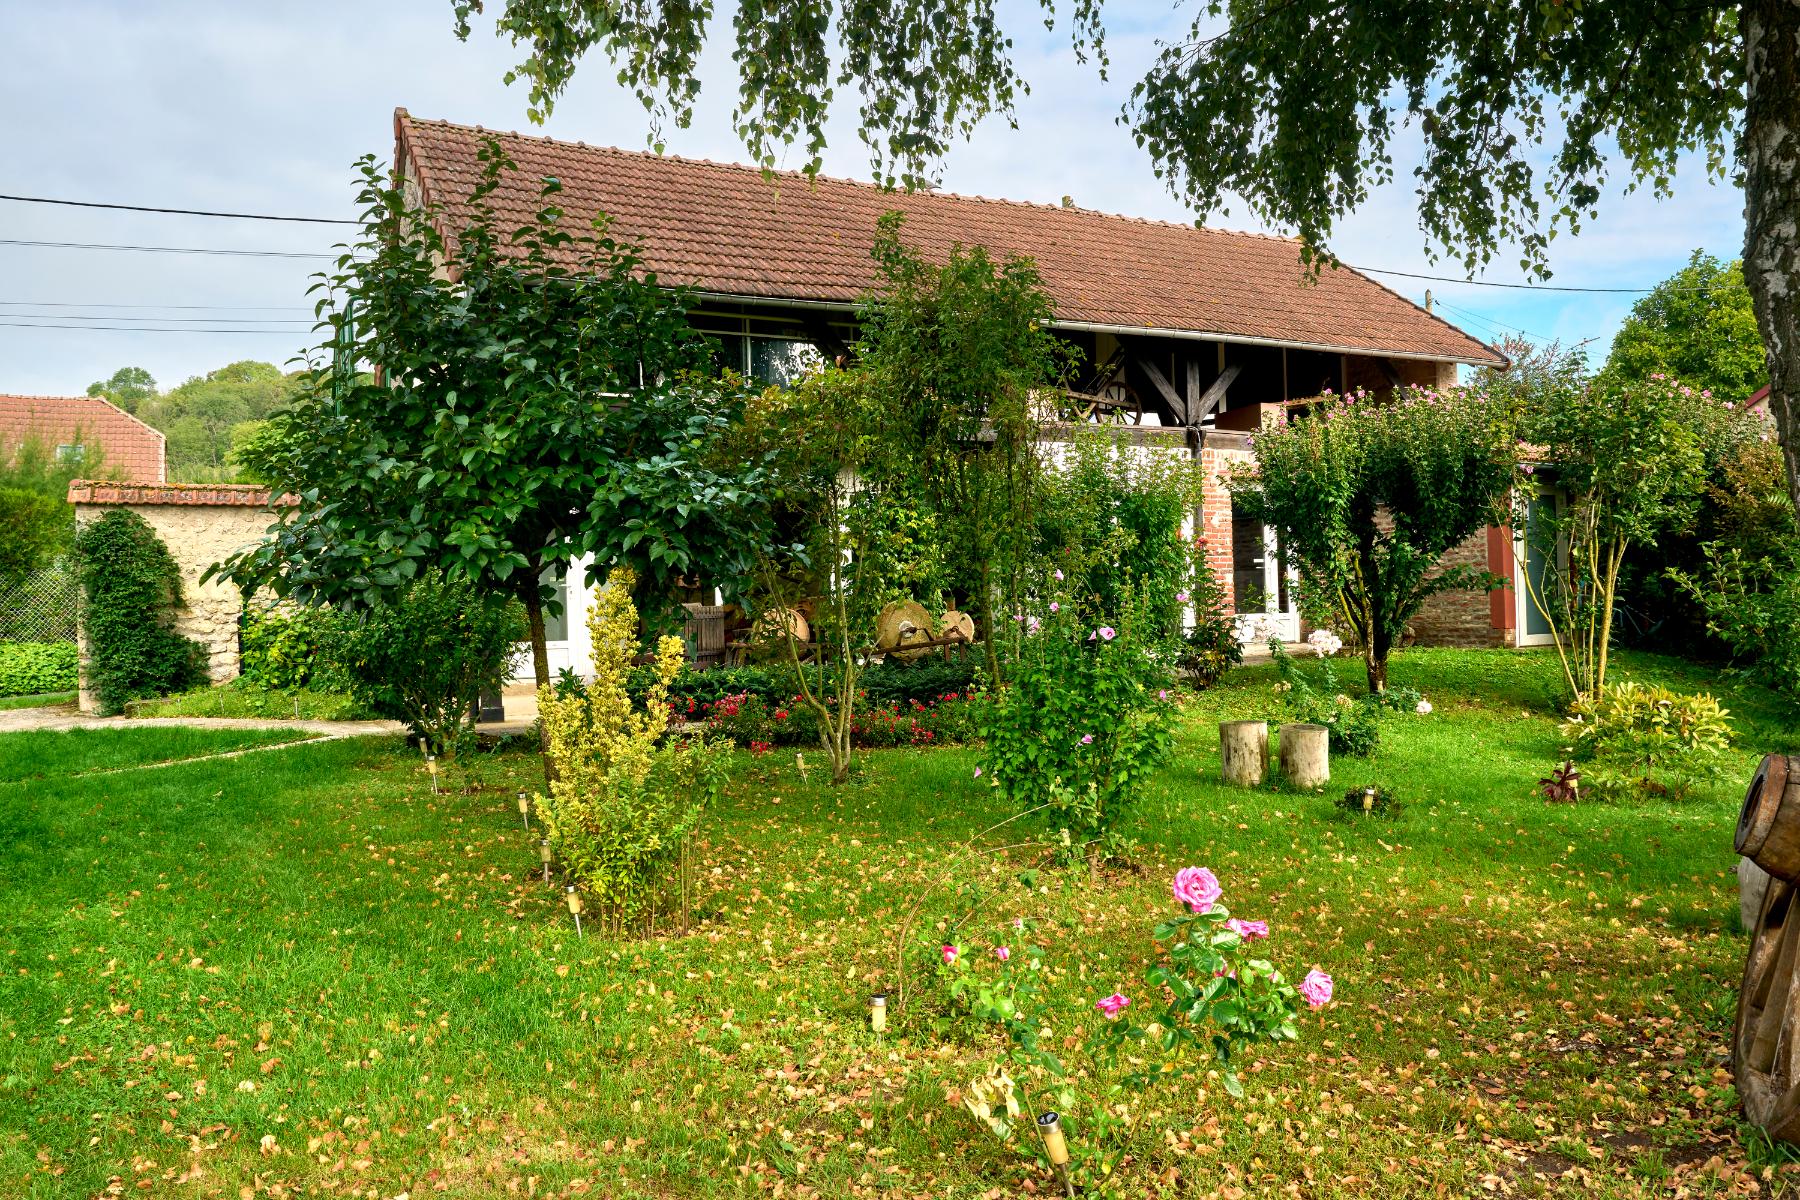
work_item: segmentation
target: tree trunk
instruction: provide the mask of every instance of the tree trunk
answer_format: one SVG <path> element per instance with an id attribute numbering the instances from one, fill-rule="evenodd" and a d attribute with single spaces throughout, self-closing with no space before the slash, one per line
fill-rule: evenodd
<path id="1" fill-rule="evenodd" d="M 1782 446 L 1790 497 L 1800 513 L 1800 302 L 1800 133 L 1800 0 L 1747 0 L 1740 10 L 1740 27 L 1746 54 L 1747 107 L 1739 154 L 1744 173 L 1746 232 L 1744 270 L 1763 341 L 1770 380 L 1769 404 Z"/>
<path id="2" fill-rule="evenodd" d="M 1282 724 L 1279 731 L 1279 760 L 1283 774 L 1293 786 L 1304 789 L 1318 788 L 1329 782 L 1329 731 L 1325 726 L 1307 723 Z"/>
<path id="3" fill-rule="evenodd" d="M 991 565 L 985 558 L 980 565 L 980 609 L 983 628 L 979 631 L 983 638 L 989 688 L 997 690 L 1001 684 L 998 663 L 996 638 L 998 633 L 994 615 L 991 581 Z"/>
<path id="4" fill-rule="evenodd" d="M 1219 724 L 1221 747 L 1221 774 L 1225 782 L 1242 787 L 1255 787 L 1262 783 L 1268 764 L 1268 726 L 1266 721 L 1256 720 L 1223 721 Z"/>
<path id="5" fill-rule="evenodd" d="M 1385 692 L 1388 679 L 1388 659 L 1391 649 L 1391 638 L 1377 625 L 1368 644 L 1365 657 L 1369 690 L 1373 695 Z"/>

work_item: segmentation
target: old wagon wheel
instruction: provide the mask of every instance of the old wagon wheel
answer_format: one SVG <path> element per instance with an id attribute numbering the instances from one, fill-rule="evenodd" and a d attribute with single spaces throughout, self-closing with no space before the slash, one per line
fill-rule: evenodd
<path id="1" fill-rule="evenodd" d="M 1771 874 L 1751 930 L 1751 942 L 1740 992 L 1732 1049 L 1734 1072 L 1747 1118 L 1776 1140 L 1800 1143 L 1800 975 L 1796 971 L 1800 948 L 1800 909 L 1795 905 L 1796 885 L 1800 880 L 1800 773 L 1794 760 L 1780 755 L 1766 756 L 1747 790 L 1735 838 L 1735 849 Z"/>
<path id="2" fill-rule="evenodd" d="M 1800 947 L 1800 908 L 1795 905 L 1796 887 L 1780 879 L 1770 882 L 1754 931 L 1741 989 L 1733 1041 L 1733 1061 L 1737 1085 L 1747 1119 L 1765 1130 L 1771 1140 L 1800 1142 L 1800 990 L 1795 961 Z"/>

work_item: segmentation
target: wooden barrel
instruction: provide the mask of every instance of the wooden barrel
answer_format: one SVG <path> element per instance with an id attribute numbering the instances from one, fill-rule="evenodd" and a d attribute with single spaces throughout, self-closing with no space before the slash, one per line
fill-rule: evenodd
<path id="1" fill-rule="evenodd" d="M 1800 948 L 1800 912 L 1794 884 L 1778 878 L 1770 882 L 1754 927 L 1740 991 L 1732 1044 L 1732 1062 L 1737 1087 L 1747 1119 L 1777 1142 L 1800 1143 L 1800 987 L 1796 987 L 1796 953 Z"/>
<path id="2" fill-rule="evenodd" d="M 1736 830 L 1734 842 L 1737 851 L 1776 878 L 1791 883 L 1800 883 L 1800 757 L 1770 754 L 1765 756 L 1747 789 Z"/>

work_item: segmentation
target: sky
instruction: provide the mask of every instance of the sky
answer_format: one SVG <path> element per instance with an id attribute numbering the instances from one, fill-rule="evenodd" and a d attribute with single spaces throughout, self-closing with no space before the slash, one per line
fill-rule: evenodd
<path id="1" fill-rule="evenodd" d="M 454 36 L 451 0 L 327 0 L 269 4 L 65 0 L 0 6 L 0 43 L 10 50 L 0 80 L 0 129 L 6 130 L 0 193 L 179 208 L 333 217 L 351 216 L 353 162 L 362 154 L 392 155 L 392 111 L 636 149 L 645 148 L 649 121 L 601 57 L 590 57 L 545 127 L 529 126 L 524 88 L 502 83 L 519 53 L 481 24 L 466 44 Z M 325 255 L 348 228 L 119 212 L 0 201 L 0 393 L 78 394 L 122 365 L 145 366 L 164 388 L 241 358 L 288 364 L 310 341 L 309 279 L 325 259 L 174 254 L 14 245 L 26 240 L 253 250 Z M 995 118 L 947 156 L 940 176 L 944 190 L 1056 204 L 1065 194 L 1086 208 L 1181 222 L 1194 217 L 1164 186 L 1117 117 L 1131 85 L 1153 59 L 1156 38 L 1178 36 L 1184 19 L 1172 4 L 1110 3 L 1110 80 L 1072 58 L 1063 30 L 1044 32 L 1036 5 L 1001 0 L 1017 41 L 1016 62 L 1035 90 L 1018 104 L 1016 129 Z M 1696 247 L 1729 259 L 1742 254 L 1742 194 L 1693 166 L 1678 175 L 1672 198 L 1609 193 L 1597 220 L 1552 242 L 1554 284 L 1644 288 L 1676 271 Z M 1635 297 L 1518 291 L 1378 277 L 1416 302 L 1430 286 L 1443 316 L 1486 341 L 1512 333 L 1587 345 L 1597 363 Z M 1403 161 L 1398 178 L 1337 231 L 1333 249 L 1356 266 L 1459 276 L 1457 265 L 1428 259 Z M 702 66 L 702 96 L 692 127 L 663 131 L 668 153 L 726 161 L 746 157 L 728 119 L 737 84 L 729 54 L 730 6 L 722 3 Z M 824 168 L 829 175 L 868 178 L 868 153 L 855 136 L 853 100 L 833 113 Z M 1485 279 L 1520 282 L 1517 255 L 1501 254 Z M 1237 205 L 1211 224 L 1268 232 Z"/>

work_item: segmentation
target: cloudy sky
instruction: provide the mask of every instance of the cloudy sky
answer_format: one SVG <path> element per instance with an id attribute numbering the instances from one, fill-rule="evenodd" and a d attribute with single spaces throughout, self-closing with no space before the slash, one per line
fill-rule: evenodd
<path id="1" fill-rule="evenodd" d="M 10 50 L 0 81 L 1 193 L 146 205 L 329 217 L 349 216 L 351 163 L 363 153 L 391 154 L 391 110 L 512 130 L 526 128 L 524 90 L 500 82 L 517 54 L 483 27 L 465 44 L 453 37 L 451 0 L 330 0 L 269 4 L 62 0 L 0 5 L 0 42 Z M 23 246 L 27 240 L 324 254 L 341 234 L 333 228 L 0 203 L 0 393 L 73 394 L 122 365 L 146 366 L 164 386 L 243 357 L 285 363 L 308 342 L 306 284 L 322 260 Z M 1037 88 L 1020 106 L 1016 130 L 994 120 L 944 163 L 943 186 L 952 191 L 1054 203 L 1067 194 L 1086 207 L 1160 219 L 1190 220 L 1115 119 L 1129 86 L 1150 59 L 1156 38 L 1180 31 L 1171 5 L 1112 3 L 1112 82 L 1075 63 L 1057 34 L 1043 34 L 1035 6 L 1002 1 L 1018 43 L 1018 63 Z M 1554 242 L 1555 283 L 1640 286 L 1668 276 L 1697 247 L 1735 258 L 1742 244 L 1741 195 L 1687 170 L 1672 200 L 1614 194 L 1583 233 Z M 1513 329 L 1570 343 L 1590 339 L 1599 358 L 1633 297 L 1509 291 L 1390 278 L 1390 285 L 1416 300 L 1431 286 L 1449 318 L 1488 341 Z M 1456 275 L 1454 265 L 1430 265 L 1403 179 L 1340 231 L 1336 248 L 1348 263 Z M 593 58 L 543 133 L 639 149 L 646 142 L 646 116 Z M 692 129 L 667 131 L 669 152 L 728 161 L 743 158 L 728 121 L 736 79 L 723 45 L 705 58 L 702 102 Z M 828 174 L 865 178 L 868 157 L 841 112 L 825 159 Z M 1486 278 L 1518 281 L 1516 256 L 1502 258 Z M 1259 228 L 1240 210 L 1213 219 L 1226 227 Z"/>

